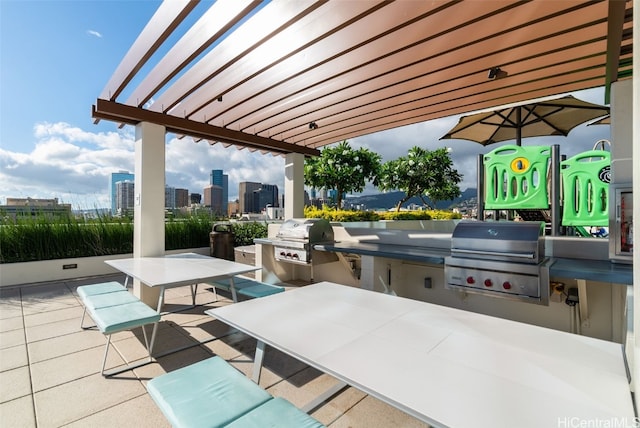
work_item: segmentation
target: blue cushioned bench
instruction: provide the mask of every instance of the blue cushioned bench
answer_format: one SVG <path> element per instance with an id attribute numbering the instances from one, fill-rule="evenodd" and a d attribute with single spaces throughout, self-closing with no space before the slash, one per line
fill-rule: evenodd
<path id="1" fill-rule="evenodd" d="M 105 373 L 105 365 L 111 341 L 111 334 L 118 332 L 128 330 L 138 327 L 142 328 L 149 359 L 145 364 L 151 361 L 151 355 L 155 338 L 157 323 L 160 319 L 160 314 L 141 301 L 118 282 L 108 282 L 77 287 L 77 293 L 84 306 L 84 310 L 81 322 L 81 328 L 86 329 L 90 327 L 84 327 L 84 319 L 87 312 L 94 321 L 98 329 L 107 337 L 107 341 L 102 365 L 101 374 L 105 376 L 109 376 L 129 370 L 140 365 L 132 366 L 127 364 L 123 367 Z M 154 323 L 154 328 L 151 343 L 149 343 L 144 325 Z"/>
<path id="2" fill-rule="evenodd" d="M 285 399 L 274 397 L 221 358 L 216 356 L 154 378 L 147 383 L 147 391 L 173 427 L 187 427 L 191 428 L 208 427 L 260 428 L 270 427 L 290 428 L 309 428 L 324 427 L 321 423 L 299 409 Z"/>
<path id="3" fill-rule="evenodd" d="M 285 291 L 285 288 L 280 286 L 263 283 L 247 277 L 241 276 L 236 276 L 232 279 L 234 280 L 235 289 L 237 294 L 250 298 L 256 298 L 263 297 Z M 213 286 L 215 291 L 216 288 L 230 292 L 231 290 L 230 279 L 221 279 L 215 281 L 207 282 L 207 284 Z"/>

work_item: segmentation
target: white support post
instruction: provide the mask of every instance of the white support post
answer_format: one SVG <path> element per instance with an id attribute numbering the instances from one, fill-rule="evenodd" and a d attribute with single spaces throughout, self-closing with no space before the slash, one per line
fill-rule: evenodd
<path id="1" fill-rule="evenodd" d="M 140 257 L 163 256 L 165 249 L 165 230 L 164 219 L 165 197 L 165 127 L 145 122 L 136 125 L 135 158 L 134 242 L 134 257 Z M 150 288 L 135 279 L 134 284 L 134 294 L 151 307 L 155 308 L 159 299 L 160 290 L 156 288 Z"/>
<path id="2" fill-rule="evenodd" d="M 290 153 L 286 155 L 285 164 L 285 189 L 284 194 L 285 196 L 284 219 L 299 218 L 304 217 L 304 155 L 297 153 Z"/>

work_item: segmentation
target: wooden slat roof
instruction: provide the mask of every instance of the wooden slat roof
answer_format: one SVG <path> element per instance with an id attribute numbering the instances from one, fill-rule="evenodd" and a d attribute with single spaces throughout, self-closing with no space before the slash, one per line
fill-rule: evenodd
<path id="1" fill-rule="evenodd" d="M 631 74 L 633 0 L 587 1 L 443 1 L 405 0 L 395 1 L 305 0 L 285 1 L 219 0 L 213 3 L 183 0 L 172 0 L 163 2 L 121 62 L 93 107 L 93 118 L 134 124 L 144 120 L 162 124 L 175 134 L 279 154 L 291 152 L 315 155 L 320 147 L 354 137 L 447 116 L 610 84 Z M 488 79 L 488 70 L 499 66 L 503 73 L 498 79 Z"/>

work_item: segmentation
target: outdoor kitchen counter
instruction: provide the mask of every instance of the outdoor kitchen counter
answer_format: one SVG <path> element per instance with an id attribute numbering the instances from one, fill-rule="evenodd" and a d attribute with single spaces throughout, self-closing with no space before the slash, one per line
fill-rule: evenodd
<path id="1" fill-rule="evenodd" d="M 450 250 L 439 248 L 390 244 L 382 244 L 366 242 L 334 242 L 314 245 L 314 249 L 322 251 L 348 253 L 362 255 L 390 258 L 396 259 L 416 261 L 426 263 L 444 265 L 444 258 L 450 255 Z"/>
<path id="2" fill-rule="evenodd" d="M 627 264 L 613 263 L 607 260 L 591 260 L 563 258 L 554 258 L 553 264 L 550 267 L 550 277 L 556 277 L 569 278 L 629 285 L 633 285 L 633 266 Z"/>
<path id="3" fill-rule="evenodd" d="M 315 244 L 313 248 L 320 251 L 337 252 L 414 261 L 431 264 L 444 265 L 444 258 L 450 255 L 450 250 L 439 248 L 408 246 L 392 244 L 382 244 L 366 242 L 337 242 L 329 244 Z M 594 260 L 563 258 L 554 258 L 550 268 L 549 277 L 555 277 L 568 278 L 631 285 L 633 281 L 633 270 L 632 265 L 613 263 L 607 260 Z"/>

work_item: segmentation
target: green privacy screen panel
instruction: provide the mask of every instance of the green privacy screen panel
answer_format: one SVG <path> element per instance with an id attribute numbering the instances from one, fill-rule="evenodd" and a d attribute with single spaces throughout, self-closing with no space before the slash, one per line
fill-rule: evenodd
<path id="1" fill-rule="evenodd" d="M 485 209 L 549 209 L 549 204 L 547 185 L 547 175 L 551 150 L 549 146 L 529 146 L 525 147 L 514 145 L 504 145 L 485 155 L 483 159 L 485 174 Z"/>
<path id="2" fill-rule="evenodd" d="M 602 150 L 592 150 L 577 155 L 561 163 L 561 173 L 563 196 L 563 203 L 562 226 L 609 226 L 608 214 L 610 171 L 610 153 Z"/>

